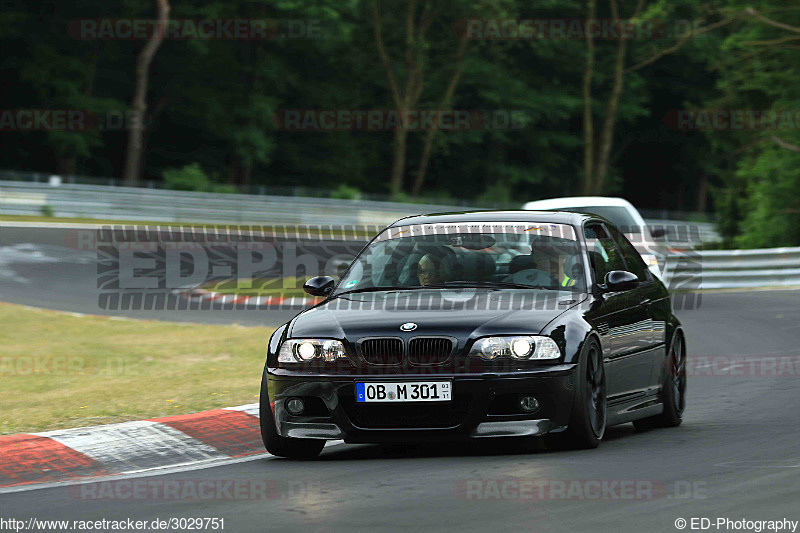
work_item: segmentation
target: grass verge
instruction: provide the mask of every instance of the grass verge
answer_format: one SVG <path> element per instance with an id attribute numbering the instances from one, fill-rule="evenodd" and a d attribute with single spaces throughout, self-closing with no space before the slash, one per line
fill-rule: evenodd
<path id="1" fill-rule="evenodd" d="M 303 290 L 302 286 L 305 280 L 299 280 L 292 276 L 283 278 L 231 279 L 218 282 L 205 284 L 201 286 L 202 289 L 222 294 L 233 294 L 243 296 L 263 296 L 267 297 L 271 296 L 288 298 L 291 297 L 308 297 L 308 294 Z"/>
<path id="2" fill-rule="evenodd" d="M 0 307 L 0 382 L 0 434 L 7 434 L 92 425 L 173 415 L 257 402 L 267 340 L 273 329 L 126 320 L 95 316 L 81 316 L 2 303 Z"/>

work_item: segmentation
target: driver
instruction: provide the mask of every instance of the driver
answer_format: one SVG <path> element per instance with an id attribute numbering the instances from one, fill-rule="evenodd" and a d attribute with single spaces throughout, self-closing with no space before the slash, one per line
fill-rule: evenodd
<path id="1" fill-rule="evenodd" d="M 441 283 L 440 266 L 441 268 L 441 258 L 435 256 L 431 254 L 426 254 L 419 260 L 418 264 L 417 273 L 420 285 L 424 286 L 434 284 Z"/>

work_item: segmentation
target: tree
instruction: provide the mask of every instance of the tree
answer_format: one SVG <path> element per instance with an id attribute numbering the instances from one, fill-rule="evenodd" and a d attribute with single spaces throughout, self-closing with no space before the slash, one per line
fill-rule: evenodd
<path id="1" fill-rule="evenodd" d="M 770 0 L 761 3 L 757 10 L 743 2 L 732 5 L 729 9 L 745 11 L 747 20 L 726 38 L 720 49 L 716 64 L 720 77 L 717 85 L 719 94 L 707 104 L 709 108 L 737 110 L 757 113 L 758 121 L 734 132 L 709 131 L 717 157 L 732 161 L 731 169 L 725 176 L 724 186 L 716 193 L 724 199 L 724 210 L 720 212 L 721 227 L 727 229 L 728 246 L 752 248 L 800 245 L 800 167 L 800 126 L 796 118 L 800 97 L 796 89 L 800 84 L 800 68 L 796 61 L 800 32 L 800 13 L 793 3 L 780 0 Z"/>
<path id="2" fill-rule="evenodd" d="M 402 119 L 407 111 L 415 110 L 429 81 L 426 69 L 431 61 L 433 45 L 428 37 L 428 32 L 436 19 L 446 13 L 450 24 L 449 31 L 441 32 L 449 36 L 456 36 L 455 20 L 459 11 L 448 2 L 435 2 L 431 0 L 423 0 L 421 9 L 418 9 L 416 0 L 408 0 L 404 20 L 403 69 L 396 68 L 389 56 L 385 40 L 378 0 L 370 0 L 371 20 L 377 53 L 386 76 L 395 110 Z M 451 73 L 436 107 L 437 116 L 450 108 L 462 71 L 465 52 L 469 41 L 467 31 L 459 31 L 451 60 L 447 57 L 443 62 Z M 403 190 L 406 174 L 409 130 L 402 125 L 393 131 L 393 148 L 389 187 L 391 195 L 396 196 Z M 427 130 L 412 190 L 413 195 L 419 195 L 430 159 L 437 127 Z M 480 1 L 472 7 L 479 13 L 483 10 Z M 395 72 L 402 70 L 405 81 Z M 436 85 L 436 90 L 443 90 Z"/>
<path id="3" fill-rule="evenodd" d="M 75 39 L 66 32 L 70 19 L 96 16 L 97 5 L 65 10 L 55 3 L 16 0 L 4 3 L 3 17 L 6 22 L 0 30 L 0 47 L 6 52 L 0 74 L 0 99 L 6 109 L 40 110 L 43 114 L 50 110 L 80 110 L 86 129 L 35 128 L 31 130 L 5 133 L 0 148 L 0 157 L 4 168 L 43 170 L 68 175 L 86 172 L 85 163 L 103 159 L 99 155 L 106 145 L 105 134 L 93 126 L 92 112 L 101 115 L 107 112 L 121 113 L 125 106 L 120 98 L 104 93 L 102 72 L 119 52 L 120 42 L 99 42 Z"/>
<path id="4" fill-rule="evenodd" d="M 594 122 L 596 96 L 593 90 L 593 83 L 596 73 L 596 53 L 595 40 L 591 32 L 586 31 L 586 57 L 583 84 L 584 114 L 583 118 L 584 138 L 584 166 L 582 192 L 586 195 L 602 195 L 606 186 L 620 103 L 628 78 L 637 71 L 652 64 L 666 55 L 675 53 L 697 36 L 725 26 L 744 16 L 742 11 L 727 17 L 721 17 L 715 11 L 703 15 L 693 27 L 675 40 L 671 45 L 664 47 L 641 47 L 638 59 L 632 65 L 628 65 L 628 40 L 619 32 L 613 55 L 614 59 L 609 67 L 611 83 L 606 102 L 601 128 L 597 132 Z M 644 22 L 659 23 L 658 18 L 673 12 L 675 7 L 661 0 L 648 4 L 643 0 L 638 0 L 628 18 L 634 22 Z M 611 18 L 618 21 L 623 14 L 617 0 L 610 0 L 609 5 Z M 596 0 L 588 0 L 587 20 L 593 20 L 597 17 Z M 686 3 L 686 7 L 696 11 L 698 7 L 691 1 Z M 718 18 L 713 22 L 707 22 L 710 17 Z"/>
<path id="5" fill-rule="evenodd" d="M 169 19 L 170 5 L 168 0 L 155 0 L 157 11 L 156 26 L 137 58 L 136 65 L 136 77 L 134 93 L 131 109 L 131 122 L 130 131 L 126 154 L 126 160 L 124 174 L 124 183 L 129 186 L 133 186 L 139 181 L 143 142 L 147 106 L 146 103 L 150 66 L 156 53 L 164 40 L 164 32 Z"/>
<path id="6" fill-rule="evenodd" d="M 405 83 L 401 85 L 394 72 L 394 66 L 389 58 L 384 40 L 378 0 L 371 0 L 372 22 L 376 47 L 381 63 L 385 70 L 393 103 L 399 116 L 404 117 L 406 112 L 415 108 L 423 90 L 423 63 L 425 58 L 426 34 L 433 20 L 433 14 L 430 0 L 424 0 L 421 13 L 417 13 L 416 0 L 409 0 L 406 8 L 404 66 L 405 70 Z M 390 192 L 394 197 L 401 192 L 405 177 L 408 129 L 402 125 L 393 132 L 392 162 L 389 185 Z"/>

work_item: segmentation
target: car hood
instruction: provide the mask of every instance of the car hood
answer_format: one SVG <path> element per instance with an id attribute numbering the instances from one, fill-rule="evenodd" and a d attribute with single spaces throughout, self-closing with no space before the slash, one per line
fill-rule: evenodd
<path id="1" fill-rule="evenodd" d="M 298 315 L 290 325 L 289 336 L 293 338 L 310 337 L 346 339 L 352 343 L 363 337 L 380 336 L 412 337 L 422 335 L 444 335 L 458 338 L 461 345 L 470 338 L 499 334 L 538 334 L 550 322 L 587 297 L 585 293 L 574 293 L 565 291 L 464 289 L 458 290 L 424 290 L 357 293 L 333 298 Z M 400 325 L 412 322 L 418 326 L 411 332 L 401 331 Z"/>

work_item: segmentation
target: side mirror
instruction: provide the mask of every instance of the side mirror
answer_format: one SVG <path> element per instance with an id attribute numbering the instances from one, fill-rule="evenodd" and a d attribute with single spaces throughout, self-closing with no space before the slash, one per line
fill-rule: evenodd
<path id="1" fill-rule="evenodd" d="M 637 276 L 631 272 L 619 270 L 611 271 L 606 274 L 604 285 L 601 287 L 604 292 L 617 292 L 630 290 L 638 286 L 640 282 Z"/>
<path id="2" fill-rule="evenodd" d="M 306 281 L 303 286 L 303 290 L 308 294 L 314 296 L 319 296 L 324 297 L 331 293 L 335 284 L 335 280 L 328 276 L 317 276 Z"/>

